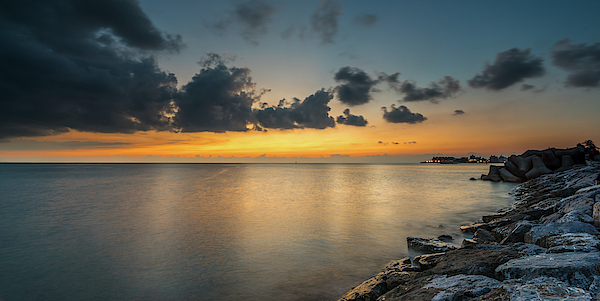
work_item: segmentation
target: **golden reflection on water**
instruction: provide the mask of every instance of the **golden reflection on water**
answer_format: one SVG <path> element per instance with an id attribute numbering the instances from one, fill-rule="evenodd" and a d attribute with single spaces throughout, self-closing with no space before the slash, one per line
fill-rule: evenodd
<path id="1" fill-rule="evenodd" d="M 0 259 L 0 268 L 19 274 L 15 279 L 49 279 L 34 284 L 56 296 L 75 296 L 88 299 L 190 299 L 232 300 L 247 299 L 284 300 L 335 299 L 348 289 L 379 270 L 387 261 L 407 256 L 406 236 L 432 237 L 447 233 L 456 236 L 459 245 L 458 226 L 472 221 L 509 203 L 508 191 L 512 185 L 467 180 L 487 171 L 488 165 L 444 165 L 256 164 L 164 165 L 103 166 L 68 166 L 61 170 L 44 167 L 39 173 L 46 180 L 35 182 L 28 180 L 32 172 L 11 174 L 10 183 L 0 187 L 13 199 L 32 199 L 33 205 L 19 209 L 24 203 L 5 204 L 2 223 L 7 238 L 16 237 L 13 231 L 37 231 L 51 227 L 53 235 L 49 239 L 23 235 L 13 244 L 24 247 L 8 250 L 0 248 L 0 255 L 6 258 L 44 258 L 18 264 Z M 87 251 L 87 257 L 69 256 L 72 268 L 48 278 L 48 271 L 56 271 L 65 261 L 63 254 L 76 254 Z M 78 278 L 78 291 L 63 289 L 63 284 L 72 282 Z M 3 285 L 13 287 L 15 299 L 19 299 L 18 285 L 9 281 Z M 28 219 L 29 224 L 11 227 L 11 220 L 18 221 Z M 57 249 L 41 257 L 37 254 L 49 248 Z M 10 187 L 35 187 L 28 191 Z M 32 268 L 14 269 L 19 264 Z M 38 248 L 25 247 L 34 243 Z"/>

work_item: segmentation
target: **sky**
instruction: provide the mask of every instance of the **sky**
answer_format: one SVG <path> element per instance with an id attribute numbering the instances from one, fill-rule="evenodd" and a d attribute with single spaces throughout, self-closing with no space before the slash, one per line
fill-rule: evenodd
<path id="1" fill-rule="evenodd" d="M 462 156 L 473 154 L 484 156 L 519 154 L 529 149 L 567 148 L 589 139 L 600 142 L 600 27 L 597 20 L 600 10 L 599 1 L 339 1 L 235 0 L 225 1 L 155 0 L 58 0 L 50 1 L 0 1 L 0 89 L 0 162 L 365 162 L 388 163 L 420 162 L 435 155 Z"/>

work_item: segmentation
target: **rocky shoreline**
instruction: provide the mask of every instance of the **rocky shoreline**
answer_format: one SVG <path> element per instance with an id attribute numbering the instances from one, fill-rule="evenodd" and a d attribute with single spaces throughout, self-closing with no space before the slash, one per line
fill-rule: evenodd
<path id="1" fill-rule="evenodd" d="M 339 301 L 362 300 L 534 300 L 600 300 L 600 231 L 600 185 L 594 183 L 600 172 L 600 164 L 589 160 L 586 164 L 576 164 L 571 168 L 541 175 L 519 185 L 515 190 L 515 203 L 509 208 L 502 209 L 495 214 L 483 217 L 478 223 L 461 227 L 461 232 L 473 234 L 472 238 L 463 240 L 461 247 L 457 248 L 448 243 L 449 237 L 445 235 L 437 238 L 407 238 L 408 247 L 425 253 L 410 259 L 409 257 L 390 262 L 381 272 L 348 291 L 341 297 Z"/>

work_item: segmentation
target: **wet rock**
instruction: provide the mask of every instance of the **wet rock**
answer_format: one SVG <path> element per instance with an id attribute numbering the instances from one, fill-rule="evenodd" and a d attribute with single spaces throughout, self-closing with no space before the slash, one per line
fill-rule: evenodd
<path id="1" fill-rule="evenodd" d="M 516 183 L 520 183 L 523 182 L 521 178 L 513 174 L 505 168 L 501 169 L 499 169 L 499 173 L 501 177 L 504 182 Z"/>
<path id="2" fill-rule="evenodd" d="M 457 248 L 449 244 L 438 239 L 430 238 L 423 238 L 407 237 L 407 243 L 409 248 L 420 251 L 430 253 L 439 253 L 449 251 Z"/>
<path id="3" fill-rule="evenodd" d="M 433 268 L 437 263 L 446 253 L 435 253 L 433 254 L 425 254 L 417 256 L 413 260 L 415 264 L 417 264 L 420 269 L 424 271 Z"/>
<path id="4" fill-rule="evenodd" d="M 478 223 L 476 224 L 475 224 L 463 226 L 460 227 L 461 232 L 468 233 L 475 233 L 479 228 L 489 230 L 490 228 L 488 224 L 486 223 Z"/>
<path id="5" fill-rule="evenodd" d="M 515 301 L 546 300 L 580 301 L 593 300 L 592 295 L 583 289 L 570 286 L 566 283 L 555 278 L 547 277 L 538 277 L 525 282 L 514 281 L 506 281 L 497 286 L 489 293 L 478 298 L 470 299 L 472 301 L 489 301 L 508 300 Z"/>
<path id="6" fill-rule="evenodd" d="M 479 229 L 474 233 L 473 238 L 474 239 L 479 242 L 488 243 L 495 242 L 495 239 L 493 235 L 488 231 L 484 229 Z"/>
<path id="7" fill-rule="evenodd" d="M 547 168 L 541 158 L 536 156 L 533 156 L 531 160 L 532 160 L 532 165 L 533 165 L 532 169 L 525 174 L 525 175 L 527 179 L 531 179 L 536 178 L 542 175 L 552 173 L 552 169 L 551 171 L 548 167 Z"/>
<path id="8" fill-rule="evenodd" d="M 504 279 L 519 279 L 522 281 L 526 281 L 541 277 L 552 277 L 564 282 L 572 286 L 584 289 L 588 288 L 594 280 L 593 276 L 596 274 L 596 267 L 600 262 L 600 252 L 593 252 L 591 253 L 573 253 L 543 254 L 510 260 L 506 263 L 501 265 L 496 268 L 497 277 L 501 277 Z"/>
<path id="9" fill-rule="evenodd" d="M 338 301 L 375 301 L 380 296 L 392 289 L 414 278 L 414 273 L 410 273 L 402 270 L 412 266 L 411 262 L 409 258 L 405 258 L 400 260 L 391 262 L 385 267 L 383 271 L 361 283 L 361 284 L 345 293 Z"/>
<path id="10" fill-rule="evenodd" d="M 491 165 L 489 169 L 488 175 L 484 176 L 482 176 L 482 180 L 487 180 L 495 182 L 499 182 L 502 181 L 502 178 L 500 174 L 500 167 L 493 165 Z"/>
<path id="11" fill-rule="evenodd" d="M 590 224 L 574 221 L 575 222 L 559 223 L 552 223 L 544 225 L 538 225 L 533 227 L 526 233 L 523 240 L 527 243 L 535 244 L 539 245 L 542 240 L 554 235 L 560 234 L 573 233 L 588 233 L 593 234 L 598 233 L 598 230 Z"/>
<path id="12" fill-rule="evenodd" d="M 476 240 L 472 239 L 464 239 L 461 245 L 461 248 L 466 249 L 472 249 L 479 243 Z"/>
<path id="13" fill-rule="evenodd" d="M 448 242 L 453 240 L 453 237 L 449 235 L 442 235 L 438 236 L 438 239 L 444 242 Z"/>

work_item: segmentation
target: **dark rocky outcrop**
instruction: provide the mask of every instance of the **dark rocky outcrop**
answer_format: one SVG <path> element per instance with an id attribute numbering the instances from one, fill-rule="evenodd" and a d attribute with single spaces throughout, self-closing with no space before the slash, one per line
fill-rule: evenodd
<path id="1" fill-rule="evenodd" d="M 519 185 L 514 191 L 515 202 L 511 207 L 483 217 L 482 222 L 461 227 L 462 235 L 474 235 L 463 240 L 461 249 L 444 248 L 451 240 L 442 236 L 435 239 L 408 238 L 407 242 L 412 248 L 428 254 L 417 255 L 412 261 L 408 258 L 388 264 L 383 271 L 346 293 L 341 300 L 560 300 L 595 300 L 600 294 L 600 235 L 596 226 L 600 225 L 600 185 L 592 184 L 600 172 L 600 167 L 596 162 L 589 166 L 574 165 L 570 168 L 563 169 L 567 160 L 567 165 L 582 153 L 577 148 L 566 150 L 529 151 L 522 155 L 508 158 L 513 165 L 509 170 L 532 163 L 553 165 L 555 171 L 532 179 Z M 554 155 L 555 159 L 569 157 L 559 168 L 548 151 Z"/>
<path id="2" fill-rule="evenodd" d="M 572 169 L 575 164 L 586 164 L 585 155 L 585 149 L 582 145 L 577 147 L 568 149 L 559 149 L 551 148 L 544 150 L 529 150 L 519 156 L 515 155 L 510 156 L 504 166 L 490 166 L 489 174 L 480 176 L 482 180 L 488 180 L 496 182 L 502 181 L 507 182 L 512 182 L 516 183 L 536 178 L 542 175 L 556 172 L 560 172 Z"/>

